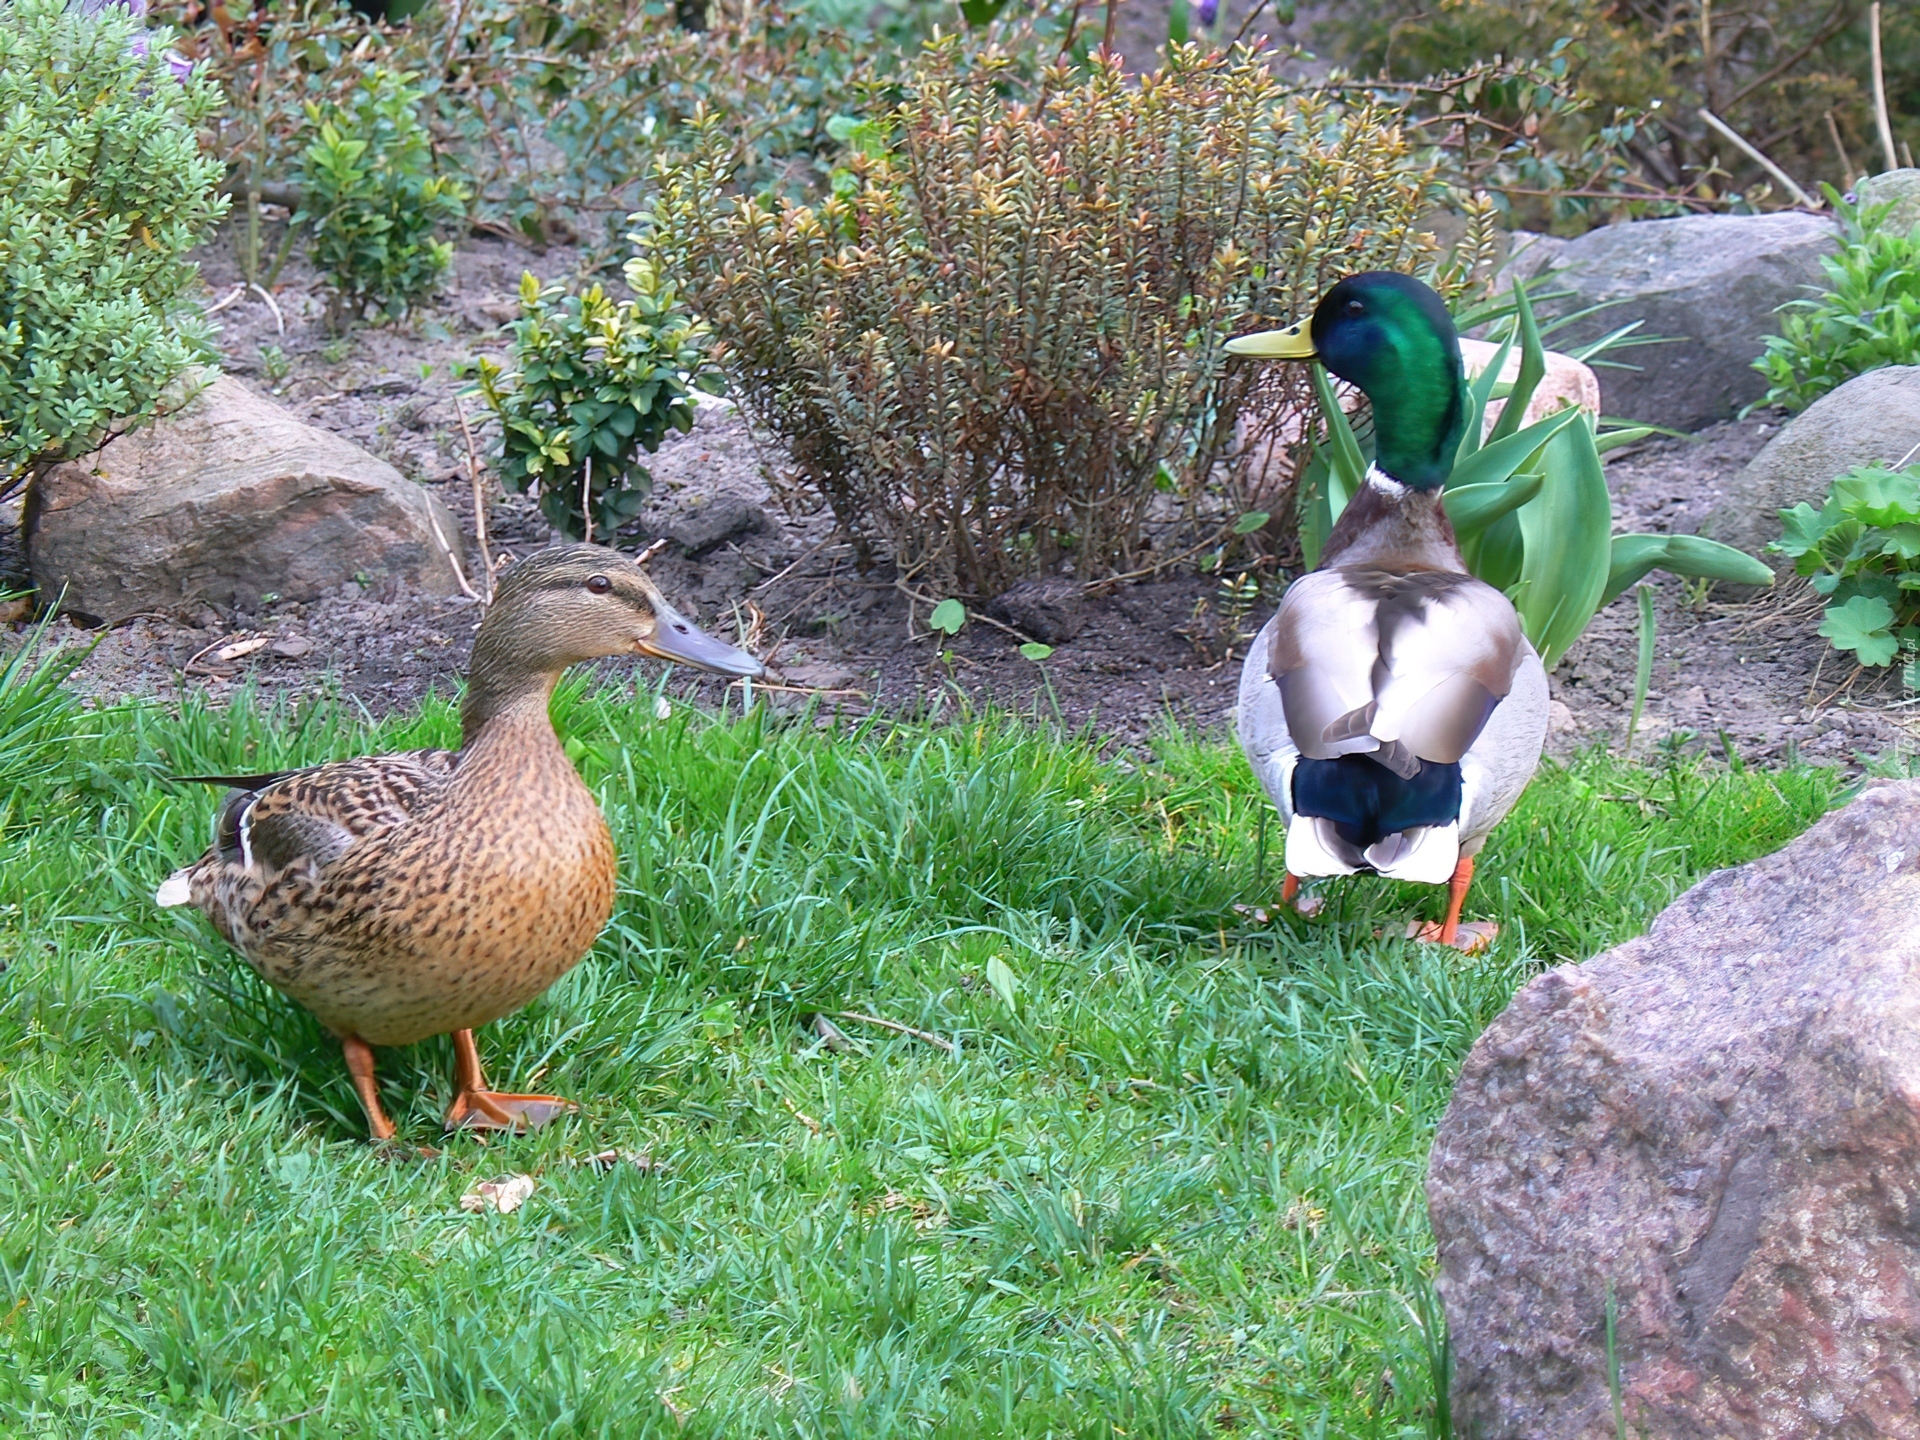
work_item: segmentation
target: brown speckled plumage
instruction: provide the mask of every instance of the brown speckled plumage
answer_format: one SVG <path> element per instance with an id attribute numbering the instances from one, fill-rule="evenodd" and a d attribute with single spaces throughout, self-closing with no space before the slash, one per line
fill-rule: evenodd
<path id="1" fill-rule="evenodd" d="M 605 654 L 648 653 L 732 674 L 759 673 L 752 658 L 701 634 L 676 615 L 633 562 L 597 546 L 565 546 L 543 551 L 512 566 L 476 641 L 459 752 L 432 750 L 346 760 L 243 783 L 223 804 L 214 846 L 161 890 L 162 903 L 193 903 L 259 974 L 347 1042 L 350 1065 L 366 1045 L 400 1045 L 449 1031 L 459 1035 L 524 1006 L 582 959 L 612 912 L 617 862 L 606 822 L 555 736 L 547 710 L 552 687 L 568 665 Z M 372 1062 L 363 1060 L 372 1129 L 392 1133 L 370 1092 Z"/>

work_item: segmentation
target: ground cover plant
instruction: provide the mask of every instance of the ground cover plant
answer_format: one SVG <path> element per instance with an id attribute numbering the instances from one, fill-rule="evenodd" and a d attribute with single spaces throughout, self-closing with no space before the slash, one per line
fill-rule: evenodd
<path id="1" fill-rule="evenodd" d="M 1920 551 L 1920 467 L 1897 470 L 1882 466 L 1859 467 L 1838 478 L 1819 510 L 1805 502 L 1780 512 L 1784 537 L 1769 548 L 1792 558 L 1796 569 L 1827 602 L 1819 633 L 1864 666 L 1885 667 L 1906 656 L 1903 676 L 1909 688 L 1920 689 Z"/>
<path id="2" fill-rule="evenodd" d="M 568 682 L 555 705 L 565 743 L 600 796 L 622 853 L 621 901 L 594 954 L 543 1000 L 488 1035 L 499 1072 L 579 1098 L 581 1116 L 519 1140 L 452 1139 L 431 1159 L 369 1149 L 334 1045 L 178 913 L 153 909 L 153 884 L 204 842 L 213 796 L 162 775 L 263 769 L 455 737 L 448 702 L 369 726 L 342 705 L 82 709 L 29 657 L 0 680 L 0 1244 L 0 1429 L 29 1434 L 1107 1436 L 1438 1434 L 1439 1344 L 1427 1333 L 1423 1156 L 1462 1053 L 1528 973 L 1630 935 L 1694 875 L 1774 848 L 1819 815 L 1839 791 L 1831 773 L 1627 766 L 1597 755 L 1545 770 L 1484 855 L 1476 901 L 1507 927 L 1493 953 L 1475 960 L 1378 937 L 1431 893 L 1370 883 L 1334 888 L 1330 919 L 1310 926 L 1234 908 L 1273 898 L 1279 836 L 1251 774 L 1226 742 L 1167 733 L 1153 758 L 1102 758 L 1093 744 L 1003 716 L 932 725 L 877 720 L 842 731 L 657 702 L 653 688 Z M 434 1143 L 450 1058 L 440 1043 L 382 1054 L 387 1102 L 409 1140 Z M 514 1214 L 463 1212 L 464 1192 L 515 1173 L 537 1186 Z M 952 1046 L 854 1020 L 886 1018 Z"/>
<path id="3" fill-rule="evenodd" d="M 1864 213 L 1828 186 L 1827 197 L 1843 227 L 1843 244 L 1837 253 L 1819 257 L 1828 282 L 1823 291 L 1789 302 L 1781 311 L 1781 335 L 1769 337 L 1755 365 L 1770 381 L 1763 403 L 1800 410 L 1853 377 L 1887 365 L 1911 365 L 1920 359 L 1920 230 L 1909 233 L 1881 224 L 1890 205 L 1868 206 Z"/>

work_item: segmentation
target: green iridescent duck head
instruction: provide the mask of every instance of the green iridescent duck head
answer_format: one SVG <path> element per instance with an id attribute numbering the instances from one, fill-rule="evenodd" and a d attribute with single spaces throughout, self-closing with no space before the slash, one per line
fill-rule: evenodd
<path id="1" fill-rule="evenodd" d="M 1367 272 L 1342 279 L 1320 300 L 1308 322 L 1237 338 L 1227 345 L 1229 353 L 1256 358 L 1317 359 L 1333 374 L 1362 390 L 1373 404 L 1376 466 L 1387 476 L 1416 490 L 1435 490 L 1446 481 L 1465 428 L 1462 361 L 1456 329 L 1439 295 L 1416 278 L 1393 272 Z"/>

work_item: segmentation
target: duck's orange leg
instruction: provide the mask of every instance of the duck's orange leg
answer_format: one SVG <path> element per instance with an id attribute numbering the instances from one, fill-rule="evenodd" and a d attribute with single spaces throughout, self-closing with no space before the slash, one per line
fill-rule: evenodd
<path id="1" fill-rule="evenodd" d="M 396 1134 L 395 1126 L 385 1114 L 379 1100 L 372 1049 L 366 1042 L 355 1037 L 345 1037 L 342 1042 L 345 1059 L 353 1084 L 367 1117 L 371 1138 L 379 1142 L 390 1139 Z"/>
<path id="2" fill-rule="evenodd" d="M 1469 934 L 1462 940 L 1460 917 L 1476 864 L 1471 856 L 1461 856 L 1449 882 L 1448 908 L 1445 920 L 1437 924 L 1433 922 L 1418 923 L 1409 927 L 1409 938 L 1453 946 L 1471 954 L 1487 947 L 1498 933 L 1498 926 L 1490 922 L 1477 923 L 1467 927 Z"/>
<path id="3" fill-rule="evenodd" d="M 577 1108 L 572 1102 L 553 1095 L 500 1093 L 489 1091 L 471 1029 L 452 1032 L 456 1051 L 457 1095 L 445 1118 L 445 1129 L 499 1129 L 522 1133 L 539 1128 L 558 1116 Z"/>
<path id="4" fill-rule="evenodd" d="M 1282 904 L 1292 904 L 1300 888 L 1300 881 L 1298 876 L 1289 871 L 1285 873 L 1281 895 Z"/>

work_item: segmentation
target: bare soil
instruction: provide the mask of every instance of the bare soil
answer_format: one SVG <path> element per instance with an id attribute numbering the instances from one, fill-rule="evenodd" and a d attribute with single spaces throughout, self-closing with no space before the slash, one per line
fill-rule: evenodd
<path id="1" fill-rule="evenodd" d="M 702 406 L 694 432 L 669 441 L 651 462 L 656 492 L 623 548 L 671 537 L 652 569 L 668 596 L 714 633 L 746 641 L 775 668 L 774 704 L 818 703 L 826 713 L 953 713 L 965 705 L 1005 705 L 1136 746 L 1169 719 L 1207 732 L 1228 726 L 1245 641 L 1271 611 L 1271 596 L 1239 617 L 1222 607 L 1218 577 L 1186 571 L 1130 585 L 1084 602 L 1082 629 L 1038 663 L 1019 653 L 1023 638 L 976 614 L 953 640 L 927 630 L 931 597 L 908 594 L 885 567 L 861 574 L 826 513 L 787 514 L 774 497 L 766 472 L 784 458 L 726 405 Z M 573 277 L 579 256 L 559 249 L 540 254 L 478 236 L 462 244 L 444 300 L 404 324 L 330 335 L 318 286 L 294 264 L 275 292 L 279 315 L 250 295 L 220 312 L 225 368 L 302 416 L 371 450 L 438 495 L 472 536 L 473 494 L 454 398 L 463 387 L 452 366 L 480 354 L 501 355 L 522 269 L 552 280 Z M 1692 596 L 1680 581 L 1656 576 L 1657 659 L 1636 746 L 1702 747 L 1763 763 L 1799 758 L 1843 765 L 1913 744 L 1915 714 L 1889 676 L 1854 675 L 1815 633 L 1819 611 L 1798 581 L 1753 600 Z M 268 696 L 337 692 L 379 714 L 455 688 L 480 617 L 475 602 L 349 585 L 331 597 L 238 614 L 209 606 L 188 617 L 140 617 L 102 633 L 57 626 L 59 638 L 94 644 L 75 679 L 90 695 L 174 698 L 192 688 L 220 698 L 249 683 Z M 1614 456 L 1608 469 L 1621 530 L 1695 529 L 1721 483 L 1758 450 L 1780 418 L 1763 416 Z M 1630 596 L 1604 611 L 1553 677 L 1556 751 L 1622 742 L 1631 705 L 1639 617 Z M 550 531 L 531 502 L 493 491 L 487 509 L 495 546 L 519 555 L 548 542 Z M 202 258 L 212 302 L 228 296 L 239 279 L 229 245 L 219 243 Z M 16 540 L 0 523 L 0 571 L 20 566 Z M 220 652 L 253 637 L 268 643 L 228 660 Z M 466 408 L 483 453 L 488 440 L 471 401 Z M 716 689 L 686 682 L 711 701 Z"/>

